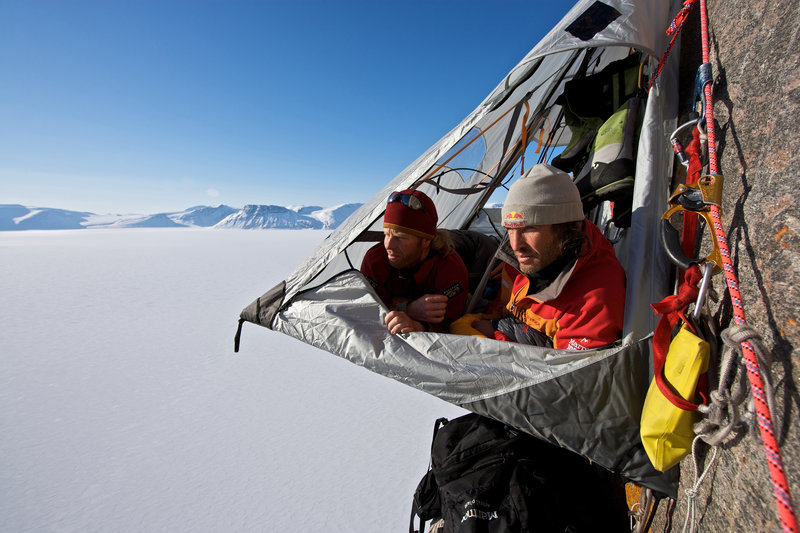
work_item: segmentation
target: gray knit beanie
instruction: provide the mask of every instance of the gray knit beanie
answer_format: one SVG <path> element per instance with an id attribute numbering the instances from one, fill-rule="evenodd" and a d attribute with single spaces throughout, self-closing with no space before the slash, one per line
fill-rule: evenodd
<path id="1" fill-rule="evenodd" d="M 584 214 L 579 191 L 568 174 L 547 164 L 537 164 L 515 182 L 511 186 L 502 210 L 503 224 L 505 228 L 519 228 L 535 225 L 548 225 L 583 220 Z"/>

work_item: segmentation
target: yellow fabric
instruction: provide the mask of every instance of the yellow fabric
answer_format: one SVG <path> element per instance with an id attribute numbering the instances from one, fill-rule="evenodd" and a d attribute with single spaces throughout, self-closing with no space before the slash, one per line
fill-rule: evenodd
<path id="1" fill-rule="evenodd" d="M 654 467 L 660 471 L 665 471 L 677 464 L 690 452 L 694 436 L 693 425 L 695 421 L 696 412 L 683 410 L 673 404 L 661 393 L 654 378 L 651 383 L 644 403 L 641 421 L 640 434 L 645 450 Z M 664 373 L 666 381 L 679 396 L 688 401 L 694 401 L 695 392 L 699 376 L 707 371 L 709 362 L 709 345 L 689 330 L 685 323 L 671 343 L 665 360 Z"/>
<path id="2" fill-rule="evenodd" d="M 472 322 L 483 319 L 485 315 L 478 313 L 473 313 L 471 314 L 466 314 L 452 323 L 450 327 L 450 333 L 460 335 L 483 337 L 487 337 L 472 326 Z"/>
<path id="3" fill-rule="evenodd" d="M 530 309 L 531 304 L 529 299 L 521 305 L 519 305 L 527 296 L 530 282 L 526 282 L 524 286 L 511 296 L 506 307 L 507 313 L 516 317 L 532 328 L 542 333 L 553 340 L 553 347 L 556 349 L 564 349 L 568 347 L 557 345 L 557 335 L 561 327 L 558 322 L 557 318 L 545 318 L 537 314 Z M 532 298 L 534 300 L 539 302 L 539 300 Z"/>
<path id="4" fill-rule="evenodd" d="M 631 482 L 625 484 L 626 499 L 629 510 L 634 510 L 634 506 L 640 502 L 641 496 L 641 487 Z"/>

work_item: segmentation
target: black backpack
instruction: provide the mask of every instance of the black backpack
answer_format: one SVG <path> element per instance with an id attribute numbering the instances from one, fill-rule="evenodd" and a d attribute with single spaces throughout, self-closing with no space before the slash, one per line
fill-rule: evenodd
<path id="1" fill-rule="evenodd" d="M 438 419 L 434 429 L 430 468 L 417 487 L 412 508 L 410 532 L 424 531 L 425 522 L 444 518 L 443 532 L 535 532 L 630 531 L 622 480 L 573 453 L 520 432 L 494 420 L 473 413 L 452 420 Z M 414 527 L 415 517 L 419 517 L 419 530 Z"/>

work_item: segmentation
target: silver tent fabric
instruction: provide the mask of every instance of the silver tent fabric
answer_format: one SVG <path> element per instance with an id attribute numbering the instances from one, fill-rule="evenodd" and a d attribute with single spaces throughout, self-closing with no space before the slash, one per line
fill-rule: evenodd
<path id="1" fill-rule="evenodd" d="M 455 404 L 502 421 L 575 452 L 663 494 L 675 496 L 675 480 L 652 469 L 638 439 L 639 417 L 649 378 L 649 339 L 655 324 L 648 305 L 668 295 L 668 267 L 658 243 L 658 219 L 666 204 L 672 157 L 667 138 L 675 125 L 677 64 L 670 62 L 649 94 L 637 157 L 632 224 L 616 251 L 628 275 L 624 340 L 615 348 L 585 352 L 559 351 L 480 338 L 431 333 L 389 335 L 383 320 L 388 311 L 357 270 L 365 251 L 375 242 L 359 242 L 367 230 L 380 230 L 386 199 L 391 191 L 415 186 L 435 199 L 441 228 L 467 229 L 494 188 L 507 178 L 521 151 L 513 147 L 520 137 L 523 102 L 529 102 L 527 129 L 532 130 L 548 125 L 555 143 L 565 143 L 570 135 L 568 128 L 554 130 L 560 122 L 560 108 L 556 102 L 566 81 L 579 74 L 579 65 L 592 64 L 593 73 L 635 48 L 652 57 L 666 48 L 664 32 L 680 4 L 675 0 L 582 2 L 577 4 L 468 117 L 385 186 L 326 239 L 287 280 L 243 309 L 240 318 L 285 333 L 364 367 Z M 620 14 L 588 39 L 578 38 L 565 29 L 579 26 L 582 32 L 596 31 L 582 23 L 596 6 L 614 9 Z M 469 171 L 447 171 L 456 164 L 447 158 L 477 136 L 470 148 L 477 155 Z M 469 195 L 448 190 L 476 188 L 481 192 Z M 441 164 L 443 175 L 432 178 Z"/>

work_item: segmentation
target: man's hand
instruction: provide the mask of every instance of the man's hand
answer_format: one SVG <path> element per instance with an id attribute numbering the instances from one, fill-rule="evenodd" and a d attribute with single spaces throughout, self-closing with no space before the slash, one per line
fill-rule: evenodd
<path id="1" fill-rule="evenodd" d="M 411 318 L 407 313 L 400 311 L 390 311 L 385 318 L 385 322 L 391 334 L 415 332 L 425 331 L 425 326 L 419 322 Z"/>
<path id="2" fill-rule="evenodd" d="M 407 304 L 406 311 L 410 316 L 417 320 L 429 323 L 438 324 L 444 320 L 447 309 L 448 297 L 442 294 L 427 294 Z"/>

